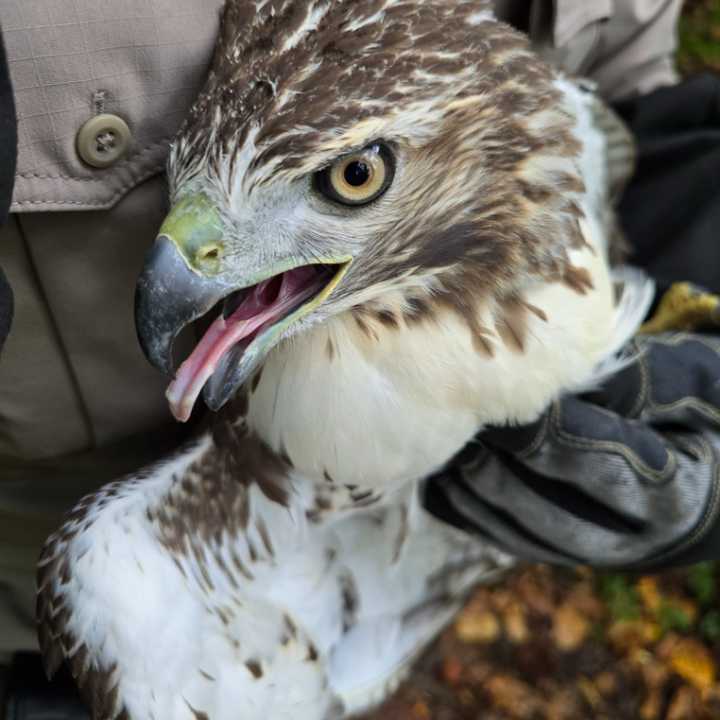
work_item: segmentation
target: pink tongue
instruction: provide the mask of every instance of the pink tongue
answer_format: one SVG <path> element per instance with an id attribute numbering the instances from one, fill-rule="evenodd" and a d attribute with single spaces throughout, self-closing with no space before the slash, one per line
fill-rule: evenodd
<path id="1" fill-rule="evenodd" d="M 225 352 L 263 326 L 276 320 L 295 307 L 301 301 L 313 295 L 322 285 L 322 279 L 315 268 L 304 266 L 270 278 L 252 287 L 238 308 L 226 319 L 221 315 L 213 322 L 191 354 L 181 365 L 166 392 L 172 414 L 181 422 L 187 421 L 199 394 L 207 381 L 215 370 Z M 279 281 L 280 286 L 276 295 L 271 286 Z"/>

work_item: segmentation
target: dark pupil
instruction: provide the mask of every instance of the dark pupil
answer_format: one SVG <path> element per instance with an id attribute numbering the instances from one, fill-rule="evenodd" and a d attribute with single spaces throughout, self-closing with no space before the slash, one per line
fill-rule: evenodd
<path id="1" fill-rule="evenodd" d="M 367 164 L 361 161 L 353 161 L 346 166 L 344 173 L 345 180 L 350 186 L 357 187 L 364 185 L 370 179 L 370 169 Z"/>

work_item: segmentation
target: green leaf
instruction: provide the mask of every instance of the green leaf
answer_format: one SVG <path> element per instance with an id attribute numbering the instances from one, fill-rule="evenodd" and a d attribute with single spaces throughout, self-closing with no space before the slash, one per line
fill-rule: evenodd
<path id="1" fill-rule="evenodd" d="M 657 615 L 657 619 L 663 635 L 671 631 L 688 632 L 692 626 L 692 619 L 683 609 L 669 601 L 664 601 L 658 610 Z"/>
<path id="2" fill-rule="evenodd" d="M 688 569 L 687 582 L 692 593 L 697 600 L 702 605 L 710 605 L 714 600 L 716 593 L 715 565 L 711 562 L 704 562 L 693 566 Z"/>
<path id="3" fill-rule="evenodd" d="M 641 605 L 639 597 L 633 586 L 625 576 L 617 574 L 604 574 L 599 577 L 599 590 L 609 610 L 610 614 L 614 620 L 629 620 L 638 619 L 641 615 Z"/>
<path id="4" fill-rule="evenodd" d="M 720 610 L 710 610 L 704 616 L 700 624 L 700 631 L 703 637 L 713 643 L 717 642 L 720 638 Z"/>

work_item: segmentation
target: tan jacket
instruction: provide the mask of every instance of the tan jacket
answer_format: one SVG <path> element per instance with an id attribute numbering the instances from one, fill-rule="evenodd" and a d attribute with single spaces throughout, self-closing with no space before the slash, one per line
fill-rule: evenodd
<path id="1" fill-rule="evenodd" d="M 0 264 L 6 271 L 16 293 L 16 321 L 0 361 L 0 563 L 0 651 L 34 647 L 31 619 L 33 566 L 40 542 L 57 524 L 59 514 L 86 490 L 145 463 L 178 441 L 163 396 L 166 381 L 148 365 L 137 346 L 132 315 L 134 282 L 166 208 L 162 172 L 168 145 L 201 82 L 208 63 L 223 0 L 112 0 L 0 0 L 0 18 L 10 62 L 19 118 L 19 158 L 11 222 L 0 230 Z M 528 32 L 540 51 L 570 72 L 591 75 L 609 98 L 645 91 L 674 80 L 673 57 L 678 0 L 496 0 L 500 16 Z M 113 133 L 81 129 L 99 116 L 111 116 Z M 109 160 L 120 144 L 125 155 L 99 168 L 82 159 Z"/>
<path id="2" fill-rule="evenodd" d="M 674 58 L 677 45 L 677 22 L 683 0 L 495 0 L 496 12 L 529 33 L 533 43 L 540 53 L 567 72 L 592 78 L 598 85 L 600 93 L 611 100 L 648 92 L 662 85 L 674 83 L 677 79 Z"/>

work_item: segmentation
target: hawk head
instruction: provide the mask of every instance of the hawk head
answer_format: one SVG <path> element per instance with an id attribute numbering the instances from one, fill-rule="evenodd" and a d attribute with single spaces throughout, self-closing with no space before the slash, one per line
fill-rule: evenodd
<path id="1" fill-rule="evenodd" d="M 149 359 L 164 372 L 173 373 L 172 343 L 183 327 L 208 313 L 212 322 L 168 390 L 175 417 L 186 420 L 201 390 L 209 407 L 219 409 L 252 374 L 276 344 L 338 313 L 382 308 L 383 297 L 400 294 L 407 313 L 420 312 L 437 302 L 456 310 L 483 341 L 471 308 L 478 297 L 502 303 L 517 300 L 532 283 L 571 280 L 570 250 L 583 244 L 578 200 L 584 189 L 577 163 L 580 144 L 573 134 L 574 117 L 565 110 L 556 75 L 531 52 L 524 37 L 493 18 L 488 1 L 401 0 L 229 0 L 208 82 L 174 143 L 169 164 L 172 205 L 138 284 L 136 312 L 140 340 Z"/>

